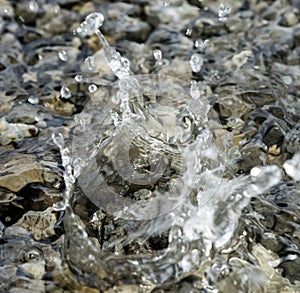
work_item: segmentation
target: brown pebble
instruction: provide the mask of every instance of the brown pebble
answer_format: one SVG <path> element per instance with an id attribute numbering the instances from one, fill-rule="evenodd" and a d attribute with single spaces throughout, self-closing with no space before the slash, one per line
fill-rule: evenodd
<path id="1" fill-rule="evenodd" d="M 281 151 L 280 147 L 275 144 L 271 146 L 270 146 L 268 150 L 269 154 L 277 156 L 278 155 L 282 152 Z"/>

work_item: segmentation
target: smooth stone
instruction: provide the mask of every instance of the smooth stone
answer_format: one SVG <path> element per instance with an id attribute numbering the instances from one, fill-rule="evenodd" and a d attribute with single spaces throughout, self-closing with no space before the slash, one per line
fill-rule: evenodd
<path id="1" fill-rule="evenodd" d="M 20 191 L 24 187 L 28 184 L 33 182 L 38 183 L 55 183 L 61 179 L 59 173 L 51 170 L 52 166 L 46 165 L 46 163 L 37 163 L 35 155 L 23 154 L 16 154 L 12 157 L 8 156 L 1 158 L 0 171 L 0 187 L 5 188 L 11 191 L 16 192 Z"/>
<path id="2" fill-rule="evenodd" d="M 33 239 L 37 241 L 43 240 L 55 235 L 54 226 L 57 220 L 56 214 L 49 209 L 45 211 L 29 211 L 23 215 L 21 219 L 19 219 L 17 223 L 9 227 L 5 230 L 6 235 L 16 235 L 21 236 L 28 235 L 32 235 Z"/>
<path id="3" fill-rule="evenodd" d="M 156 27 L 160 24 L 167 24 L 170 29 L 182 30 L 187 24 L 198 16 L 199 12 L 198 8 L 189 4 L 185 2 L 181 6 L 177 7 L 169 6 L 164 8 L 160 5 L 150 5 L 145 7 L 145 12 L 147 17 L 147 21 L 152 25 Z"/>
<path id="4" fill-rule="evenodd" d="M 289 10 L 283 14 L 281 20 L 280 18 L 279 24 L 286 27 L 290 27 L 295 25 L 299 23 L 299 19 L 300 15 L 299 16 L 299 11 L 295 9 L 290 9 L 292 10 Z"/>
<path id="5" fill-rule="evenodd" d="M 9 123 L 4 119 L 6 118 L 1 118 L 0 121 L 0 144 L 3 145 L 7 145 L 12 142 L 21 140 L 27 137 L 37 136 L 38 132 L 38 128 L 32 125 L 29 125 L 21 123 Z"/>

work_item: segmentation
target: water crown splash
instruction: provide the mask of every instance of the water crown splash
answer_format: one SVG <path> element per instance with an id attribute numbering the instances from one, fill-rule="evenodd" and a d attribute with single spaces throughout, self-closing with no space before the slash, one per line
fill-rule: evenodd
<path id="1" fill-rule="evenodd" d="M 253 171 L 251 175 L 235 179 L 227 179 L 223 177 L 228 171 L 226 161 L 226 150 L 220 150 L 215 141 L 214 132 L 209 116 L 210 107 L 195 81 L 189 86 L 177 79 L 163 76 L 153 75 L 135 76 L 130 69 L 130 62 L 113 48 L 109 44 L 99 29 L 105 20 L 101 13 L 91 13 L 76 31 L 83 36 L 97 35 L 102 43 L 106 61 L 119 81 L 109 88 L 102 89 L 106 105 L 97 96 L 97 91 L 92 91 L 93 96 L 77 119 L 78 124 L 74 132 L 72 159 L 69 161 L 65 159 L 69 150 L 65 147 L 60 135 L 53 137 L 54 141 L 60 148 L 65 169 L 66 197 L 69 202 L 65 219 L 65 228 L 68 234 L 66 253 L 72 267 L 89 275 L 94 286 L 105 289 L 112 278 L 117 278 L 122 284 L 124 276 L 130 272 L 134 273 L 136 277 L 132 282 L 139 284 L 159 285 L 197 269 L 202 260 L 207 259 L 213 246 L 220 248 L 228 243 L 234 232 L 242 210 L 252 197 L 279 182 L 280 176 L 278 168 L 272 166 Z M 123 247 L 133 242 L 139 243 L 167 232 L 167 247 L 158 251 L 152 256 L 132 254 L 125 256 Z M 94 212 L 91 219 L 85 219 L 85 225 L 72 208 L 81 192 L 74 194 L 74 184 L 77 179 L 83 192 L 92 203 Z M 109 228 L 104 229 L 104 239 L 85 232 L 90 229 L 101 230 L 107 218 L 123 231 L 118 238 L 109 236 Z M 199 72 L 203 63 L 202 55 L 196 54 L 191 57 L 190 65 L 194 72 Z M 272 181 L 264 184 L 270 173 L 276 174 Z M 155 51 L 155 58 L 159 63 L 162 54 Z M 112 257 L 111 252 L 113 248 L 119 250 L 118 254 Z M 79 254 L 92 257 L 77 259 Z M 224 221 L 220 223 L 220 206 Z M 103 276 L 95 277 L 97 271 L 101 272 Z M 89 116 L 98 118 L 85 120 Z"/>

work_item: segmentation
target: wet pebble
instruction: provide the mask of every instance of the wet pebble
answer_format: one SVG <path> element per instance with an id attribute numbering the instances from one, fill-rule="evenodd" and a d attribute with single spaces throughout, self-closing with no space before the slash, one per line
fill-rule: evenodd
<path id="1" fill-rule="evenodd" d="M 27 137 L 37 136 L 38 132 L 38 128 L 32 125 L 29 125 L 21 123 L 9 123 L 4 119 L 6 118 L 1 118 L 0 121 L 0 144 L 3 145 L 7 145 L 12 142 L 21 140 Z"/>
<path id="2" fill-rule="evenodd" d="M 25 235 L 32 235 L 33 239 L 39 241 L 51 237 L 55 235 L 54 226 L 57 220 L 56 216 L 57 215 L 50 210 L 40 212 L 34 211 L 29 211 L 23 215 L 21 219 L 16 223 L 6 229 L 6 235 L 16 235 L 20 236 Z"/>

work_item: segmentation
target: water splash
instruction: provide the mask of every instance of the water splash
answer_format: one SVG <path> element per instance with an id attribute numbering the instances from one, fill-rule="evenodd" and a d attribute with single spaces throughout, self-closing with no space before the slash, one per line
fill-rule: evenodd
<path id="1" fill-rule="evenodd" d="M 62 86 L 60 92 L 60 94 L 63 99 L 67 99 L 71 98 L 72 95 L 70 89 L 66 86 Z"/>
<path id="2" fill-rule="evenodd" d="M 254 168 L 249 176 L 241 176 L 233 179 L 228 176 L 231 171 L 221 133 L 219 139 L 221 146 L 215 142 L 216 127 L 222 123 L 210 119 L 211 107 L 201 92 L 195 80 L 190 85 L 169 77 L 155 75 L 151 76 L 134 76 L 130 69 L 130 62 L 109 45 L 99 28 L 103 23 L 102 15 L 88 16 L 77 31 L 84 35 L 97 34 L 103 45 L 106 61 L 120 81 L 102 90 L 101 103 L 93 97 L 78 117 L 73 141 L 72 156 L 61 135 L 54 135 L 53 140 L 59 146 L 65 171 L 64 177 L 66 186 L 64 206 L 67 210 L 65 221 L 65 228 L 68 238 L 65 251 L 70 265 L 74 270 L 83 272 L 83 279 L 89 278 L 89 283 L 104 290 L 114 278 L 122 284 L 128 282 L 127 274 L 134 273 L 135 279 L 131 283 L 159 286 L 167 282 L 180 279 L 186 272 L 197 271 L 199 265 L 208 260 L 213 248 L 221 249 L 229 243 L 235 231 L 243 209 L 251 199 L 281 181 L 281 172 L 277 166 Z M 124 248 L 132 243 L 141 245 L 150 238 L 167 233 L 167 246 L 150 256 L 138 251 L 125 254 Z M 85 194 L 91 202 L 87 204 L 94 209 L 93 215 L 83 220 L 72 209 L 77 200 L 87 201 Z M 190 62 L 193 72 L 199 72 L 203 64 L 202 55 L 194 54 Z M 78 192 L 74 192 L 76 178 L 79 184 Z M 157 60 L 162 54 L 156 52 Z M 86 117 L 95 117 L 87 122 Z M 114 235 L 118 229 L 122 231 Z M 78 259 L 78 255 L 86 256 Z M 109 224 L 104 223 L 109 218 Z M 116 253 L 112 254 L 114 248 Z"/>
<path id="3" fill-rule="evenodd" d="M 231 8 L 229 4 L 225 3 L 221 3 L 219 6 L 219 14 L 218 12 L 219 17 L 219 21 L 224 22 L 227 20 L 229 13 L 230 15 L 231 9 Z"/>
<path id="4" fill-rule="evenodd" d="M 83 21 L 78 29 L 77 28 L 77 33 L 78 33 L 84 36 L 90 36 L 98 32 L 99 27 L 101 27 L 104 21 L 104 17 L 103 14 L 94 12 L 94 13 L 89 14 L 86 18 L 84 22 Z"/>
<path id="5" fill-rule="evenodd" d="M 193 72 L 200 72 L 201 68 L 203 64 L 203 59 L 201 55 L 196 53 L 191 56 L 190 63 L 191 67 Z"/>

